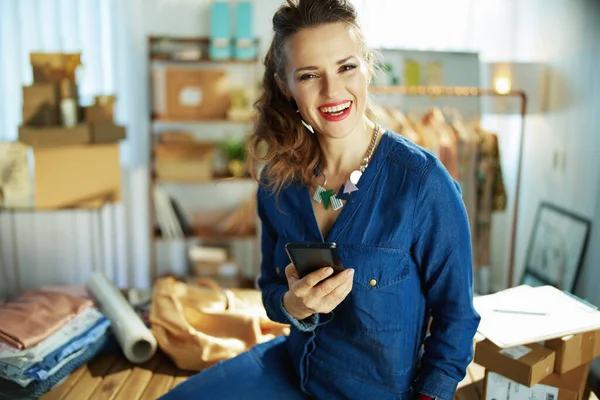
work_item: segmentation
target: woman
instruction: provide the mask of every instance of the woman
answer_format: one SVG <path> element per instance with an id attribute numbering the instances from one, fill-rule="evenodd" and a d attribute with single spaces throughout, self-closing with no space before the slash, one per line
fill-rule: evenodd
<path id="1" fill-rule="evenodd" d="M 402 399 L 418 396 L 450 400 L 472 357 L 472 340 L 480 318 L 472 306 L 472 279 L 470 237 L 467 218 L 459 188 L 433 154 L 384 129 L 366 117 L 368 87 L 373 73 L 372 58 L 357 23 L 356 12 L 347 0 L 289 0 L 273 16 L 274 38 L 265 60 L 264 92 L 257 104 L 259 119 L 249 144 L 251 157 L 267 162 L 258 192 L 258 210 L 262 223 L 262 271 L 259 283 L 269 318 L 292 326 L 290 336 L 256 346 L 252 350 L 196 375 L 168 394 L 165 398 L 256 399 L 349 398 Z M 290 242 L 337 242 L 346 271 L 331 277 L 332 269 L 325 267 L 300 279 L 284 249 L 285 243 Z M 430 335 L 425 338 L 431 316 Z"/>

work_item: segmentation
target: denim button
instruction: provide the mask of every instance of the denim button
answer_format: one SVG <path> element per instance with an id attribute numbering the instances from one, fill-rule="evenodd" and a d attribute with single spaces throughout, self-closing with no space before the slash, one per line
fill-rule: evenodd
<path id="1" fill-rule="evenodd" d="M 371 279 L 369 282 L 370 286 L 374 287 L 375 285 L 376 287 L 377 281 L 375 279 Z"/>
<path id="2" fill-rule="evenodd" d="M 280 268 L 278 267 L 276 267 L 276 272 L 279 276 L 280 270 Z"/>

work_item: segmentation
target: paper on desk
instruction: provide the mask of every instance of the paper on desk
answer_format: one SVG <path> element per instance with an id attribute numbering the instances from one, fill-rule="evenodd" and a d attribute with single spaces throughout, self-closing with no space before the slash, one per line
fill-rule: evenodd
<path id="1" fill-rule="evenodd" d="M 134 363 L 142 363 L 152 358 L 156 351 L 157 343 L 151 331 L 147 328 L 121 293 L 113 283 L 102 272 L 94 272 L 86 283 L 86 287 L 97 301 L 101 310 L 111 322 L 111 327 L 123 352 L 128 360 Z"/>
<path id="2" fill-rule="evenodd" d="M 541 341 L 600 328 L 600 313 L 567 295 L 560 290 L 551 286 L 533 287 L 522 285 L 495 294 L 478 297 L 474 299 L 475 308 L 481 316 L 481 320 L 478 331 L 495 344 L 503 348 Z M 511 313 L 497 311 L 497 310 L 513 311 Z M 518 314 L 521 312 L 531 314 Z"/>

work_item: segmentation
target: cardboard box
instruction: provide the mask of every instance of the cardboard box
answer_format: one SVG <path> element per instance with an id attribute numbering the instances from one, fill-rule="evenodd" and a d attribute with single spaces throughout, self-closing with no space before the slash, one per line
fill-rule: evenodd
<path id="1" fill-rule="evenodd" d="M 492 371 L 521 384 L 530 387 L 538 383 L 553 372 L 555 359 L 555 351 L 536 344 L 530 344 L 522 346 L 517 346 L 507 349 L 503 349 L 497 346 L 487 339 L 476 344 L 474 361 L 488 370 Z"/>
<path id="2" fill-rule="evenodd" d="M 59 125 L 59 104 L 60 100 L 59 91 L 59 86 L 54 83 L 41 83 L 22 87 L 23 97 L 23 109 L 22 120 L 24 125 L 38 126 Z"/>
<path id="3" fill-rule="evenodd" d="M 583 400 L 588 376 L 591 363 L 587 363 L 565 374 L 552 374 L 544 379 L 538 384 L 530 388 L 523 386 L 502 376 L 496 375 L 489 370 L 486 375 L 486 381 L 484 393 L 484 399 L 489 400 L 527 400 L 531 399 L 550 400 Z"/>
<path id="4" fill-rule="evenodd" d="M 98 144 L 115 143 L 126 138 L 126 129 L 122 126 L 111 124 L 80 124 L 73 127 L 54 126 L 50 127 L 43 127 L 21 126 L 19 129 L 19 141 L 35 148 L 55 147 L 66 146 L 90 144 Z"/>
<path id="5" fill-rule="evenodd" d="M 478 381 L 469 383 L 469 384 L 459 387 L 455 393 L 454 400 L 482 400 L 483 398 L 485 382 L 484 379 Z"/>
<path id="6" fill-rule="evenodd" d="M 81 124 L 70 128 L 61 126 L 45 127 L 20 126 L 19 131 L 19 141 L 35 148 L 55 147 L 87 144 L 91 142 L 92 136 L 90 126 L 85 124 Z"/>
<path id="7" fill-rule="evenodd" d="M 33 71 L 34 83 L 60 83 L 64 78 L 74 83 L 76 82 L 75 72 L 78 66 L 81 65 L 80 53 L 30 53 L 30 60 Z"/>
<path id="8" fill-rule="evenodd" d="M 168 120 L 190 120 L 225 119 L 231 102 L 228 90 L 228 81 L 226 72 L 219 70 L 175 68 L 155 69 L 154 74 L 155 100 L 154 111 L 158 118 Z"/>
<path id="9" fill-rule="evenodd" d="M 84 119 L 87 123 L 96 124 L 101 124 L 114 123 L 114 108 L 112 104 L 104 106 L 98 105 L 94 105 L 84 108 Z"/>
<path id="10" fill-rule="evenodd" d="M 115 143 L 126 138 L 126 131 L 125 127 L 113 124 L 114 123 L 99 123 L 97 124 L 92 124 L 91 127 L 92 130 L 91 135 L 91 139 L 92 143 L 100 144 L 107 143 Z"/>
<path id="11" fill-rule="evenodd" d="M 34 177 L 35 207 L 41 209 L 54 209 L 75 206 L 101 198 L 115 202 L 121 200 L 121 174 L 118 144 L 100 145 L 71 146 L 33 149 L 34 165 Z"/>
<path id="12" fill-rule="evenodd" d="M 55 106 L 58 110 L 58 105 L 60 101 L 59 85 L 55 83 L 37 83 L 37 84 L 22 87 L 23 99 L 23 107 L 34 108 L 40 107 L 44 105 L 50 105 Z"/>
<path id="13" fill-rule="evenodd" d="M 40 106 L 32 107 L 25 106 L 23 107 L 22 118 L 22 124 L 28 126 L 55 126 L 60 124 L 59 112 L 57 107 L 52 105 L 44 105 Z"/>
<path id="14" fill-rule="evenodd" d="M 156 161 L 155 166 L 155 172 L 158 179 L 177 181 L 206 181 L 212 179 L 214 170 L 213 166 L 216 149 L 213 144 L 193 143 L 195 144 L 183 143 L 179 144 L 157 144 L 154 149 Z"/>
<path id="15" fill-rule="evenodd" d="M 485 369 L 481 366 L 473 362 L 467 368 L 465 377 L 458 385 L 455 393 L 454 400 L 481 400 L 484 392 L 485 373 Z"/>
<path id="16" fill-rule="evenodd" d="M 600 330 L 577 334 L 551 340 L 545 342 L 545 347 L 552 349 L 556 352 L 555 372 L 562 374 L 572 370 L 582 365 L 590 362 L 597 357 L 600 357 Z"/>

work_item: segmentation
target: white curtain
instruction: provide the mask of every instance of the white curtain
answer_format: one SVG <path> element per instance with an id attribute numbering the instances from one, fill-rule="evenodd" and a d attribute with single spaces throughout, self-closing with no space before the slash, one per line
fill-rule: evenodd
<path id="1" fill-rule="evenodd" d="M 83 65 L 78 72 L 77 81 L 81 103 L 88 106 L 98 94 L 117 94 L 116 122 L 127 127 L 127 139 L 121 144 L 121 162 L 123 173 L 123 203 L 114 207 L 113 224 L 104 223 L 104 229 L 111 228 L 110 232 L 103 234 L 117 242 L 106 245 L 112 253 L 106 257 L 106 271 L 119 285 L 145 287 L 149 284 L 148 188 L 148 116 L 145 53 L 145 38 L 138 10 L 143 4 L 137 1 L 103 0 L 0 0 L 0 141 L 12 141 L 17 139 L 18 126 L 21 122 L 22 86 L 31 84 L 33 80 L 29 57 L 29 52 L 81 52 Z M 82 283 L 86 278 L 85 274 L 63 274 L 59 270 L 89 269 L 93 257 L 82 256 L 78 238 L 95 229 L 93 216 L 87 221 L 80 211 L 54 213 L 54 217 L 42 216 L 38 213 L 17 214 L 14 219 L 6 213 L 0 216 L 0 255 L 6 280 L 21 288 L 32 286 L 27 277 L 35 274 L 37 284 L 62 283 Z M 58 248 L 42 244 L 47 242 L 42 236 L 44 221 L 51 221 L 59 227 L 58 234 L 72 240 Z M 45 257 L 54 265 L 58 273 L 54 278 L 46 272 L 48 280 L 39 278 L 39 270 L 48 267 L 37 263 Z M 22 229 L 26 224 L 34 229 Z M 28 256 L 37 253 L 37 258 Z"/>

